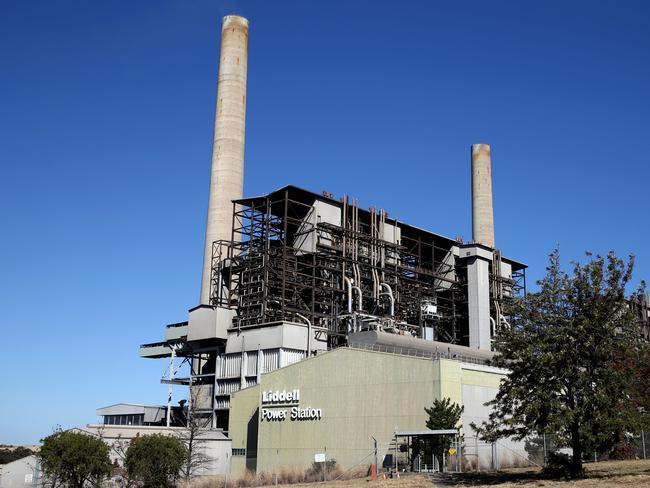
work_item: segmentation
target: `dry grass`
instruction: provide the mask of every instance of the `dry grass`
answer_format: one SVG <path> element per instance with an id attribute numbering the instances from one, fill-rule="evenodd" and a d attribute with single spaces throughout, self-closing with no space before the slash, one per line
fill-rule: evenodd
<path id="1" fill-rule="evenodd" d="M 399 479 L 371 481 L 360 472 L 354 474 L 360 478 L 323 482 L 302 483 L 297 473 L 285 473 L 285 483 L 291 483 L 293 488 L 443 488 L 454 486 L 481 488 L 530 488 L 534 487 L 555 488 L 650 488 L 650 461 L 609 461 L 585 465 L 587 476 L 582 480 L 553 480 L 543 478 L 539 470 L 528 468 L 514 468 L 492 473 L 465 473 L 446 477 L 433 481 L 423 475 L 403 476 Z M 274 475 L 264 474 L 257 476 L 249 475 L 235 480 L 229 480 L 228 487 L 261 486 L 274 486 Z M 187 488 L 223 488 L 223 479 L 205 478 L 194 482 Z"/>
<path id="2" fill-rule="evenodd" d="M 441 486 L 470 486 L 476 488 L 525 488 L 534 487 L 557 488 L 612 488 L 616 487 L 637 488 L 650 488 L 650 461 L 608 461 L 585 465 L 586 474 L 585 478 L 578 480 L 557 480 L 544 478 L 538 469 L 526 468 L 518 468 L 508 469 L 494 473 L 466 473 L 462 475 L 454 475 L 437 484 Z"/>
<path id="3" fill-rule="evenodd" d="M 336 466 L 327 470 L 326 476 L 329 482 L 323 482 L 324 473 L 313 469 L 282 469 L 277 476 L 278 485 L 308 486 L 313 488 L 317 486 L 326 486 L 335 481 L 342 483 L 348 483 L 354 479 L 365 479 L 369 472 L 369 466 L 361 466 L 344 472 L 340 467 Z M 275 486 L 275 474 L 266 472 L 256 473 L 248 471 L 241 476 L 230 478 L 226 481 L 223 477 L 204 477 L 196 479 L 189 483 L 179 483 L 180 488 L 227 488 L 239 488 Z"/>

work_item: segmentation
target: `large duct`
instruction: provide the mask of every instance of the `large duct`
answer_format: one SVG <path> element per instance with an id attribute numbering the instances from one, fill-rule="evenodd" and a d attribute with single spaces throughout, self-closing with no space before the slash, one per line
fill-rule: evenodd
<path id="1" fill-rule="evenodd" d="M 214 136 L 213 143 L 211 175 L 200 300 L 200 304 L 209 304 L 210 297 L 212 246 L 213 241 L 231 239 L 233 212 L 232 200 L 243 198 L 243 188 L 246 94 L 248 46 L 248 20 L 242 17 L 232 15 L 223 17 L 222 26 Z"/>
<path id="2" fill-rule="evenodd" d="M 492 179 L 490 146 L 487 144 L 474 144 L 471 149 L 472 165 L 472 224 L 473 242 L 481 244 L 493 248 L 495 244 L 494 233 L 492 186 Z"/>

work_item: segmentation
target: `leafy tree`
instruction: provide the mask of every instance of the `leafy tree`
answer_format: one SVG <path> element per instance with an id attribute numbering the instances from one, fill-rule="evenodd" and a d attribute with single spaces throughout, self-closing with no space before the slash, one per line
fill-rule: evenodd
<path id="1" fill-rule="evenodd" d="M 176 481 L 186 459 L 187 453 L 186 449 L 182 442 L 175 437 L 159 434 L 153 434 L 135 438 L 126 451 L 125 464 L 130 478 L 137 480 L 142 483 L 145 488 L 159 488 L 173 485 Z"/>
<path id="2" fill-rule="evenodd" d="M 634 352 L 624 355 L 619 355 L 614 362 L 614 367 L 621 370 L 627 376 L 629 383 L 626 393 L 629 397 L 631 409 L 631 417 L 634 417 L 634 421 L 630 423 L 636 432 L 642 429 L 648 430 L 650 426 L 650 344 L 642 340 Z M 614 433 L 611 448 L 607 456 L 611 459 L 630 459 L 637 453 L 632 433 L 619 427 Z"/>
<path id="3" fill-rule="evenodd" d="M 109 456 L 109 448 L 102 440 L 92 435 L 70 431 L 57 431 L 42 440 L 42 446 L 38 454 L 43 471 L 48 478 L 66 484 L 72 488 L 81 488 L 87 485 L 98 485 L 103 479 L 111 474 L 112 467 Z"/>
<path id="4" fill-rule="evenodd" d="M 19 446 L 15 448 L 0 448 L 0 464 L 6 464 L 23 458 L 34 454 L 35 453 L 31 450 L 22 446 Z"/>
<path id="5" fill-rule="evenodd" d="M 572 448 L 573 456 L 568 469 L 572 477 L 582 476 L 582 457 L 586 453 L 609 448 L 617 432 L 623 432 L 633 426 L 637 417 L 628 395 L 630 379 L 629 369 L 613 367 L 617 361 L 634 353 L 636 346 L 636 318 L 626 299 L 625 290 L 632 276 L 633 258 L 625 262 L 610 251 L 606 258 L 589 254 L 587 264 L 575 263 L 571 277 L 561 270 L 559 251 L 551 253 L 546 276 L 538 283 L 540 290 L 515 301 L 510 311 L 515 318 L 512 328 L 502 328 L 497 332 L 495 365 L 511 371 L 501 384 L 496 398 L 487 404 L 494 407 L 489 420 L 478 429 L 484 440 L 493 441 L 501 437 L 513 437 L 520 440 L 531 434 L 555 434 L 559 442 Z"/>
<path id="6" fill-rule="evenodd" d="M 452 402 L 450 398 L 445 398 L 441 400 L 436 399 L 431 407 L 424 409 L 428 417 L 426 424 L 427 428 L 432 430 L 455 429 L 458 425 L 465 407 Z M 414 458 L 421 453 L 429 460 L 433 454 L 435 456 L 440 467 L 442 467 L 445 452 L 450 448 L 452 441 L 452 436 L 436 436 L 413 444 L 413 456 Z"/>

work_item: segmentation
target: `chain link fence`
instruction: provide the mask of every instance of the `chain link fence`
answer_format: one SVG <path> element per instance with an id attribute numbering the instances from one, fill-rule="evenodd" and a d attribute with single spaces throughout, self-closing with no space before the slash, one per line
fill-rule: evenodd
<path id="1" fill-rule="evenodd" d="M 446 452 L 442 464 L 432 454 L 415 453 L 405 443 L 391 444 L 380 467 L 388 471 L 413 472 L 452 472 L 483 471 L 522 467 L 531 467 L 544 468 L 553 454 L 572 455 L 572 450 L 559 442 L 557 436 L 548 435 L 533 436 L 518 442 L 507 439 L 503 439 L 493 443 L 485 442 L 477 436 L 465 436 L 459 445 L 452 443 Z M 636 433 L 626 433 L 617 444 L 606 452 L 595 452 L 587 447 L 583 456 L 584 463 L 626 459 L 648 459 L 650 455 L 650 448 L 647 430 Z"/>

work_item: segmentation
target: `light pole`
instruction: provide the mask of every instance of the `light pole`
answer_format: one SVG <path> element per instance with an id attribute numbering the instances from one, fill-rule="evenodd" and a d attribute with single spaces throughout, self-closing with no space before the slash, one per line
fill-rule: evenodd
<path id="1" fill-rule="evenodd" d="M 377 439 L 373 436 L 371 436 L 374 442 L 374 475 L 373 479 L 377 479 L 378 475 L 378 456 Z"/>

